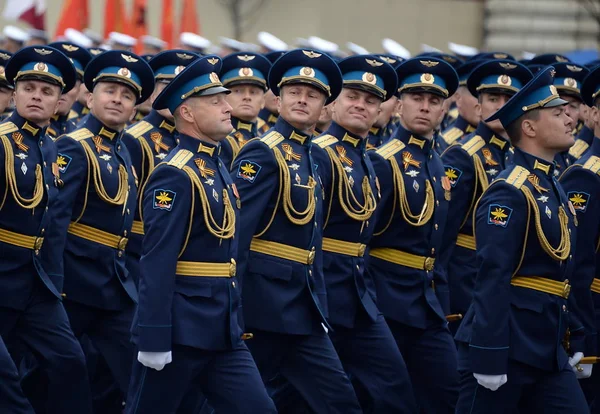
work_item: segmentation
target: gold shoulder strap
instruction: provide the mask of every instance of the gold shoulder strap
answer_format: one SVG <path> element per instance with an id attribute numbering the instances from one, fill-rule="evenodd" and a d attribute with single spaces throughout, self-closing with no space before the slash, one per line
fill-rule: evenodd
<path id="1" fill-rule="evenodd" d="M 337 138 L 331 135 L 324 135 L 314 139 L 313 140 L 312 142 L 322 148 L 325 148 L 339 141 L 338 140 Z"/>
<path id="2" fill-rule="evenodd" d="M 75 140 L 76 141 L 80 141 L 85 139 L 92 138 L 94 135 L 89 129 L 85 128 L 81 128 L 71 133 L 66 135 L 66 136 L 71 138 Z"/>
<path id="3" fill-rule="evenodd" d="M 596 156 L 591 156 L 585 163 L 582 167 L 591 171 L 596 174 L 600 175 L 600 158 Z"/>
<path id="4" fill-rule="evenodd" d="M 575 142 L 575 143 L 569 150 L 569 155 L 570 155 L 576 159 L 579 159 L 583 154 L 589 147 L 589 144 L 588 144 L 584 141 L 580 139 Z"/>
<path id="5" fill-rule="evenodd" d="M 456 127 L 454 127 L 442 134 L 442 137 L 447 144 L 451 145 L 456 141 L 462 136 L 464 135 L 463 131 Z"/>
<path id="6" fill-rule="evenodd" d="M 271 149 L 275 147 L 285 139 L 283 135 L 278 132 L 274 131 L 273 131 L 261 138 L 259 139 Z"/>
<path id="7" fill-rule="evenodd" d="M 376 153 L 383 157 L 386 160 L 391 158 L 395 154 L 405 148 L 405 144 L 401 141 L 397 139 L 392 139 L 382 146 L 377 149 Z"/>
<path id="8" fill-rule="evenodd" d="M 0 135 L 6 135 L 10 133 L 18 131 L 18 127 L 12 122 L 5 122 L 0 124 Z"/>
<path id="9" fill-rule="evenodd" d="M 175 155 L 175 156 L 170 159 L 167 163 L 167 165 L 173 166 L 179 169 L 182 169 L 186 164 L 193 156 L 193 154 L 190 150 L 180 149 Z"/>
<path id="10" fill-rule="evenodd" d="M 481 136 L 477 135 L 476 135 L 463 144 L 462 147 L 470 156 L 472 156 L 478 152 L 484 145 L 485 147 L 485 142 L 483 138 Z"/>
<path id="11" fill-rule="evenodd" d="M 153 129 L 153 125 L 146 121 L 142 120 L 125 129 L 125 132 L 129 134 L 135 138 L 138 139 L 144 134 L 152 129 Z"/>
<path id="12" fill-rule="evenodd" d="M 530 173 L 526 168 L 519 166 L 515 166 L 512 171 L 507 178 L 506 181 L 508 184 L 512 185 L 518 189 L 521 189 L 523 185 L 527 179 Z"/>

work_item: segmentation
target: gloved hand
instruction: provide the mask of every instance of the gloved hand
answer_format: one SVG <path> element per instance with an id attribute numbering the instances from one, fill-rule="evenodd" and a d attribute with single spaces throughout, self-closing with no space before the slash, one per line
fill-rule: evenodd
<path id="1" fill-rule="evenodd" d="M 492 391 L 496 391 L 498 389 L 507 382 L 507 374 L 499 375 L 489 375 L 474 373 L 473 376 L 477 379 L 478 384 Z"/>
<path id="2" fill-rule="evenodd" d="M 164 366 L 172 362 L 172 351 L 164 352 L 142 352 L 140 351 L 137 358 L 140 363 L 147 367 L 154 369 L 158 371 L 163 370 Z"/>
<path id="3" fill-rule="evenodd" d="M 569 363 L 575 373 L 577 378 L 580 379 L 589 378 L 592 373 L 593 364 L 578 364 L 585 355 L 581 352 L 576 352 L 573 356 L 569 358 Z"/>

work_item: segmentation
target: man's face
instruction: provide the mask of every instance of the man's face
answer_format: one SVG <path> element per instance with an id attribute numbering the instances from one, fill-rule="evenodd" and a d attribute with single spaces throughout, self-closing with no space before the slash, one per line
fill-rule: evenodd
<path id="1" fill-rule="evenodd" d="M 488 93 L 482 92 L 480 95 L 479 112 L 481 115 L 481 119 L 484 120 L 495 114 L 510 98 L 508 95 L 496 93 Z M 502 135 L 506 135 L 504 128 L 499 120 L 494 120 L 485 124 L 495 133 Z"/>
<path id="2" fill-rule="evenodd" d="M 58 102 L 58 107 L 57 114 L 64 116 L 68 114 L 70 110 L 78 96 L 79 92 L 79 87 L 81 83 L 80 81 L 77 81 L 74 87 L 68 92 L 62 94 Z"/>
<path id="3" fill-rule="evenodd" d="M 8 107 L 10 103 L 10 99 L 12 98 L 13 94 L 13 90 L 7 87 L 1 86 L 0 87 L 0 113 L 3 113 Z"/>
<path id="4" fill-rule="evenodd" d="M 344 128 L 353 133 L 360 136 L 366 137 L 370 128 L 372 127 L 380 111 L 382 100 L 374 95 L 364 91 L 348 88 L 344 88 L 333 104 L 333 120 Z"/>
<path id="5" fill-rule="evenodd" d="M 223 140 L 233 129 L 231 122 L 231 114 L 232 108 L 227 101 L 225 92 L 212 95 L 193 97 L 185 101 L 181 106 L 186 106 L 190 116 L 189 122 L 193 123 L 198 132 L 216 142 Z M 177 110 L 184 110 L 182 107 Z"/>
<path id="6" fill-rule="evenodd" d="M 301 84 L 284 85 L 280 91 L 280 95 L 278 101 L 278 111 L 281 116 L 294 127 L 302 131 L 311 130 L 318 120 L 326 100 L 326 96 L 321 90 L 309 85 Z"/>
<path id="7" fill-rule="evenodd" d="M 381 128 L 386 126 L 390 121 L 392 117 L 398 108 L 398 97 L 394 96 L 384 102 L 380 104 L 380 111 L 375 121 L 374 126 Z"/>
<path id="8" fill-rule="evenodd" d="M 560 98 L 568 102 L 565 108 L 566 113 L 574 122 L 574 128 L 579 120 L 583 121 L 583 115 L 580 110 L 581 102 L 580 100 L 574 97 L 567 95 L 561 95 Z"/>
<path id="9" fill-rule="evenodd" d="M 37 80 L 23 80 L 17 81 L 14 96 L 15 106 L 18 114 L 24 118 L 40 126 L 46 125 L 54 114 L 57 109 L 59 99 L 61 95 L 61 88 L 57 85 Z"/>
<path id="10" fill-rule="evenodd" d="M 274 114 L 278 114 L 278 106 L 277 95 L 276 97 L 270 89 L 265 93 L 264 100 L 264 105 L 267 110 Z"/>
<path id="11" fill-rule="evenodd" d="M 478 115 L 477 109 L 478 103 L 477 98 L 473 96 L 470 92 L 466 86 L 462 86 L 458 88 L 455 101 L 460 115 L 471 125 L 477 125 L 481 119 Z"/>
<path id="12" fill-rule="evenodd" d="M 550 150 L 560 152 L 568 150 L 574 143 L 574 138 L 572 134 L 573 125 L 575 121 L 567 115 L 566 105 L 549 108 L 540 109 L 540 116 L 538 120 L 534 121 L 537 128 L 537 134 L 540 138 L 540 143 L 546 150 Z"/>
<path id="13" fill-rule="evenodd" d="M 118 130 L 122 129 L 126 123 L 130 120 L 133 115 L 136 101 L 136 96 L 133 90 L 129 87 L 120 83 L 114 82 L 98 82 L 88 98 L 88 105 L 92 113 L 103 123 L 110 128 Z"/>
<path id="14" fill-rule="evenodd" d="M 421 136 L 431 138 L 441 122 L 444 114 L 443 98 L 438 95 L 427 92 L 422 92 L 416 93 L 406 92 L 402 94 L 401 100 L 400 115 L 403 125 L 410 131 Z"/>
<path id="15" fill-rule="evenodd" d="M 247 122 L 254 122 L 256 119 L 264 103 L 264 90 L 258 86 L 250 84 L 240 84 L 230 87 L 231 93 L 225 97 L 232 108 L 231 112 L 233 116 Z"/>

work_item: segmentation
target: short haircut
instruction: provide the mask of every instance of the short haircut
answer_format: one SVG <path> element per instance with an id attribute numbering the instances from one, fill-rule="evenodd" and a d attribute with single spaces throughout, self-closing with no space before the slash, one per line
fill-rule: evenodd
<path id="1" fill-rule="evenodd" d="M 530 120 L 537 121 L 540 117 L 540 109 L 538 108 L 533 110 L 526 112 L 522 115 L 516 120 L 509 125 L 505 127 L 506 132 L 510 139 L 512 144 L 515 145 L 520 141 L 522 137 L 522 133 L 521 126 L 523 121 Z"/>

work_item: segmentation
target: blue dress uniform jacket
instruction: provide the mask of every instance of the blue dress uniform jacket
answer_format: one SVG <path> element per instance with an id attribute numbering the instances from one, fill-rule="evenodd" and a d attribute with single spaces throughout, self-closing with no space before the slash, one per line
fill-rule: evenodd
<path id="1" fill-rule="evenodd" d="M 452 186 L 452 199 L 449 206 L 441 253 L 437 270 L 446 272 L 450 290 L 450 313 L 464 315 L 470 305 L 477 268 L 475 261 L 475 240 L 473 232 L 473 213 L 477 201 L 488 186 L 510 162 L 512 155 L 511 145 L 506 139 L 499 137 L 484 123 L 480 122 L 475 132 L 465 137 L 456 144 L 448 148 L 442 155 L 445 173 Z"/>
<path id="2" fill-rule="evenodd" d="M 131 159 L 133 170 L 137 174 L 138 184 L 138 189 L 142 189 L 152 171 L 177 145 L 175 127 L 172 122 L 160 115 L 157 111 L 153 110 L 150 114 L 140 121 L 125 129 L 122 137 L 122 141 L 128 149 Z M 137 283 L 138 276 L 138 264 L 142 249 L 143 231 L 143 224 L 140 217 L 139 204 L 135 208 L 134 219 L 127 247 L 128 263 L 128 268 Z M 142 197 L 141 190 L 138 197 Z"/>
<path id="3" fill-rule="evenodd" d="M 44 129 L 38 127 L 24 119 L 16 111 L 0 125 L 1 149 L 0 154 L 2 165 L 7 167 L 0 169 L 0 190 L 2 194 L 2 201 L 0 205 L 0 279 L 3 287 L 0 291 L 0 306 L 21 310 L 26 308 L 31 292 L 32 279 L 22 276 L 28 274 L 40 279 L 53 296 L 60 298 L 60 290 L 56 288 L 57 281 L 46 271 L 40 250 L 45 248 L 44 239 L 52 233 L 56 234 L 56 229 L 51 226 L 52 216 L 49 210 L 58 194 L 56 177 L 58 173 L 56 165 L 56 150 L 52 141 L 45 133 Z"/>
<path id="4" fill-rule="evenodd" d="M 570 305 L 575 299 L 575 295 L 570 295 L 567 301 L 568 281 L 574 276 L 571 252 L 575 249 L 575 215 L 568 206 L 567 196 L 554 177 L 554 165 L 515 148 L 514 165 L 503 171 L 480 198 L 474 218 L 478 269 L 473 302 L 456 336 L 457 341 L 468 344 L 468 357 L 460 356 L 459 368 L 471 372 L 498 376 L 507 372 L 509 359 L 546 371 L 561 371 L 568 361 L 563 344 L 566 332 L 570 329 L 570 347 L 573 352 L 582 351 L 584 329 L 575 318 Z"/>
<path id="5" fill-rule="evenodd" d="M 314 159 L 318 166 L 318 172 L 324 187 L 323 269 L 325 276 L 330 324 L 353 328 L 357 319 L 363 313 L 374 322 L 379 313 L 371 293 L 366 289 L 364 256 L 365 250 L 372 236 L 375 225 L 372 217 L 376 207 L 378 194 L 375 173 L 371 162 L 366 153 L 366 140 L 353 135 L 334 122 L 325 134 L 313 140 Z"/>
<path id="6" fill-rule="evenodd" d="M 577 301 L 578 314 L 586 330 L 586 344 L 584 352 L 585 356 L 597 356 L 600 349 L 598 342 L 597 330 L 600 325 L 597 314 L 600 314 L 600 265 L 598 267 L 600 239 L 600 139 L 595 138 L 588 152 L 575 164 L 565 171 L 560 180 L 569 200 L 577 213 L 578 226 L 577 233 L 577 249 L 574 253 L 574 269 L 579 277 L 572 280 L 572 291 L 577 293 L 578 303 Z"/>
<path id="7" fill-rule="evenodd" d="M 55 115 L 51 118 L 50 123 L 46 130 L 47 134 L 53 139 L 55 140 L 61 135 L 69 133 L 73 131 L 77 128 L 76 123 L 78 115 L 74 110 L 70 110 L 69 114 L 65 115 Z"/>
<path id="8" fill-rule="evenodd" d="M 445 280 L 434 280 L 433 268 L 436 256 L 440 250 L 450 192 L 450 185 L 445 178 L 444 169 L 440 158 L 433 148 L 432 141 L 412 134 L 400 125 L 391 140 L 377 150 L 369 152 L 380 187 L 381 195 L 380 208 L 377 212 L 376 229 L 370 244 L 369 271 L 375 281 L 378 307 L 386 317 L 409 326 L 423 329 L 434 324 L 445 325 L 445 314 L 433 286 L 447 288 Z M 447 300 L 447 291 L 440 296 Z"/>
<path id="9" fill-rule="evenodd" d="M 467 135 L 468 135 L 475 131 L 476 128 L 467 122 L 463 117 L 459 115 L 450 127 L 449 127 L 440 134 L 440 139 L 436 140 L 436 150 L 438 154 L 442 154 L 447 148 L 456 143 L 457 143 Z"/>
<path id="10" fill-rule="evenodd" d="M 257 122 L 246 122 L 232 116 L 231 120 L 234 130 L 220 143 L 219 150 L 219 157 L 228 168 L 230 168 L 234 160 L 237 156 L 240 150 L 249 140 L 258 136 L 259 134 L 257 128 Z"/>
<path id="11" fill-rule="evenodd" d="M 125 246 L 130 235 L 136 204 L 136 182 L 128 150 L 121 142 L 121 134 L 106 127 L 90 113 L 81 128 L 57 140 L 58 155 L 57 162 L 64 186 L 60 191 L 57 201 L 57 224 L 63 238 L 56 241 L 56 250 L 61 251 L 64 246 L 63 269 L 66 276 L 64 290 L 70 300 L 93 307 L 109 310 L 120 310 L 137 301 L 137 291 L 125 267 Z"/>
<path id="12" fill-rule="evenodd" d="M 155 352 L 169 351 L 176 344 L 207 350 L 225 350 L 241 347 L 243 335 L 237 318 L 241 308 L 239 283 L 235 276 L 238 238 L 236 233 L 240 203 L 227 169 L 217 156 L 218 147 L 181 134 L 179 144 L 151 174 L 145 187 L 142 209 L 145 233 L 140 268 L 140 299 L 132 336 L 140 351 Z"/>
<path id="13" fill-rule="evenodd" d="M 312 155 L 311 137 L 297 131 L 281 117 L 275 125 L 263 138 L 250 141 L 242 148 L 231 169 L 231 176 L 239 191 L 242 205 L 240 220 L 239 268 L 242 279 L 244 300 L 244 320 L 247 326 L 266 331 L 291 334 L 309 334 L 322 331 L 321 323 L 326 323 L 326 296 L 322 270 L 314 264 L 315 253 L 321 250 L 322 228 L 322 206 L 323 190 Z M 273 186 L 275 176 L 280 176 L 278 186 Z"/>
<path id="14" fill-rule="evenodd" d="M 576 137 L 575 143 L 569 150 L 569 155 L 571 158 L 572 164 L 576 162 L 586 154 L 592 145 L 594 141 L 594 131 L 584 124 L 579 131 Z"/>

